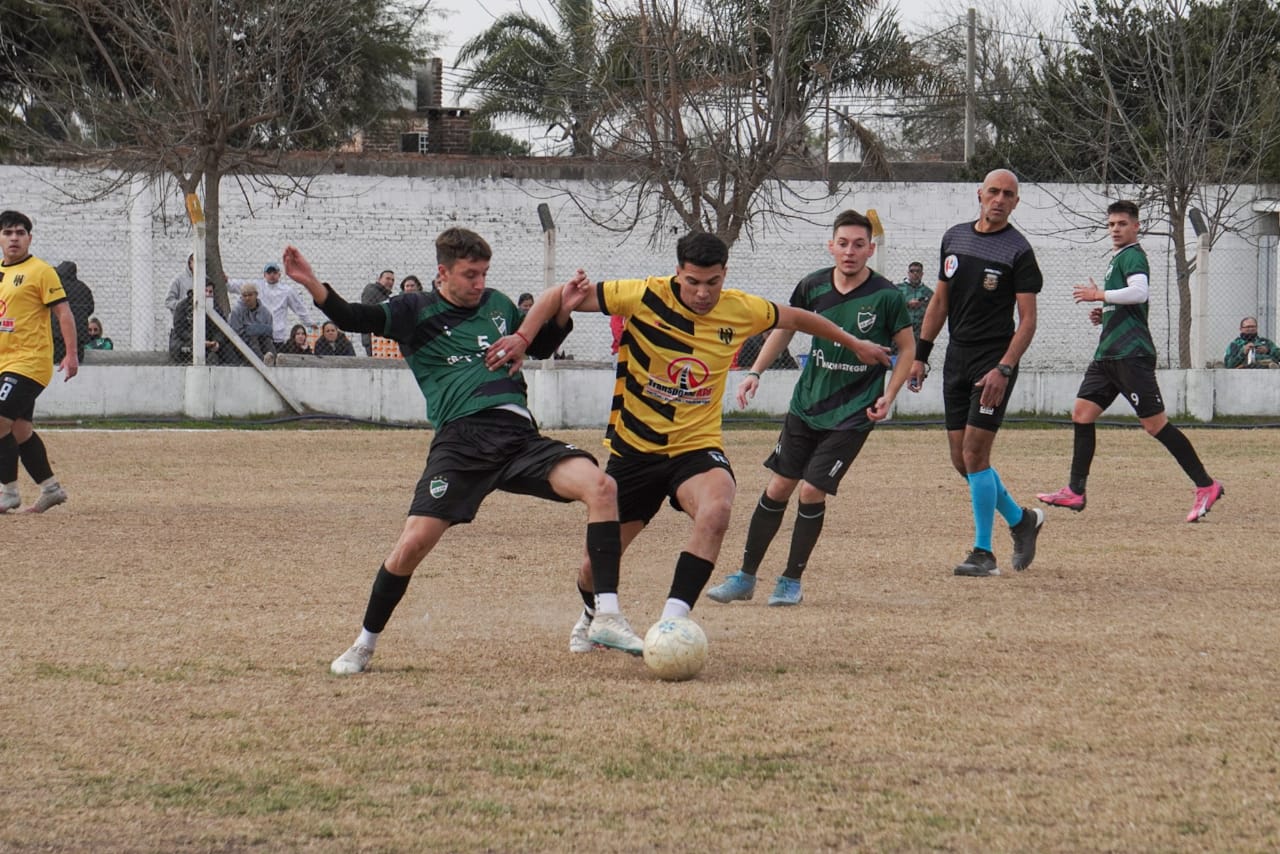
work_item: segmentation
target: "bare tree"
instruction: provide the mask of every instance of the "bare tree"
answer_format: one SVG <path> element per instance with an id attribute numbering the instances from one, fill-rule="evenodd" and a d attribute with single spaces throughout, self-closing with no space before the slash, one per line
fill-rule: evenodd
<path id="1" fill-rule="evenodd" d="M 226 306 L 225 281 L 219 247 L 220 180 L 227 174 L 267 184 L 283 194 L 297 187 L 278 178 L 286 152 L 305 145 L 330 145 L 377 117 L 380 105 L 397 104 L 397 75 L 407 73 L 413 53 L 409 39 L 422 11 L 399 7 L 384 0 L 367 0 L 330 4 L 299 0 L 218 0 L 196 4 L 187 0 L 31 0 L 33 7 L 48 10 L 50 20 L 72 23 L 71 36 L 88 45 L 94 64 L 57 61 L 35 50 L 15 62 L 26 103 L 40 105 L 42 122 L 25 124 L 17 138 L 36 156 L 93 170 L 105 180 L 104 193 L 140 177 L 172 179 L 185 195 L 204 191 L 209 269 L 218 286 L 218 300 Z"/>
<path id="2" fill-rule="evenodd" d="M 1180 367 L 1191 367 L 1191 278 L 1195 263 L 1186 240 L 1188 212 L 1194 207 L 1203 212 L 1211 242 L 1225 231 L 1238 227 L 1240 209 L 1248 203 L 1236 200 L 1242 184 L 1255 184 L 1280 143 L 1280 109 L 1276 106 L 1280 73 L 1280 12 L 1270 0 L 1141 0 L 1095 0 L 1076 9 L 1069 18 L 1081 47 L 1046 65 L 1038 86 L 1039 132 L 1058 169 L 1079 181 L 1103 184 L 1112 192 L 1131 196 L 1159 214 L 1143 217 L 1156 234 L 1167 234 L 1172 241 L 1179 302 L 1178 355 Z"/>
<path id="3" fill-rule="evenodd" d="M 624 165 L 628 178 L 604 188 L 596 200 L 575 195 L 574 202 L 599 225 L 625 232 L 646 220 L 656 235 L 673 220 L 686 229 L 714 232 L 731 244 L 761 216 L 795 216 L 795 197 L 785 180 L 788 167 L 820 168 L 822 155 L 805 148 L 810 125 L 826 123 L 830 94 L 882 87 L 910 88 L 920 84 L 923 66 L 915 62 L 892 14 L 876 14 L 877 0 L 686 0 L 676 3 L 640 0 L 638 6 L 617 14 L 606 4 L 602 13 L 606 44 L 602 61 L 609 109 L 594 131 L 601 157 Z M 876 136 L 859 126 L 867 166 L 888 169 Z"/>

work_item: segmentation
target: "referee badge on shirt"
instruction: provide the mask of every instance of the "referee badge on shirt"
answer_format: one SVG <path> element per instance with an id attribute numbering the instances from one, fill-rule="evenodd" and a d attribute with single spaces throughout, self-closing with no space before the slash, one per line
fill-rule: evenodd
<path id="1" fill-rule="evenodd" d="M 988 268 L 984 270 L 984 276 L 982 284 L 984 289 L 988 291 L 994 291 L 998 288 L 1000 276 L 1000 271 L 994 269 Z"/>
<path id="2" fill-rule="evenodd" d="M 954 276 L 958 269 L 959 262 L 957 255 L 951 254 L 944 259 L 943 268 L 945 278 L 950 279 Z"/>

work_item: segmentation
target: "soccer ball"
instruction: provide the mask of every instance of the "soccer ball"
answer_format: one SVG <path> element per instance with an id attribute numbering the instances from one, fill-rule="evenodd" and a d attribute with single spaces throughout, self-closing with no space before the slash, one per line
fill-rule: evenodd
<path id="1" fill-rule="evenodd" d="M 643 658 L 648 669 L 661 679 L 668 681 L 683 681 L 695 677 L 704 665 L 707 653 L 707 638 L 701 627 L 688 617 L 662 618 L 647 631 L 644 641 Z"/>

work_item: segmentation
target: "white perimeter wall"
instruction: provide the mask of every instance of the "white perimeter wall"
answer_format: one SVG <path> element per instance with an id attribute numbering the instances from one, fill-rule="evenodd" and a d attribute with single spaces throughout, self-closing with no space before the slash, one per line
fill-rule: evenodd
<path id="1" fill-rule="evenodd" d="M 101 366 L 86 364 L 75 379 L 64 383 L 58 375 L 37 402 L 37 419 L 154 417 L 235 418 L 285 416 L 294 414 L 268 383 L 251 367 Z M 427 424 L 424 401 L 410 371 L 402 366 L 371 368 L 285 367 L 270 369 L 285 391 L 310 411 L 379 422 Z M 1170 416 L 1211 421 L 1217 416 L 1280 416 L 1280 371 L 1161 370 L 1158 377 Z M 613 392 L 614 374 L 610 367 L 562 369 L 554 367 L 526 369 L 532 411 L 545 429 L 602 427 L 606 421 Z M 1009 412 L 1067 419 L 1081 378 L 1078 373 L 1025 371 L 1020 375 Z M 746 414 L 779 418 L 786 412 L 797 371 L 766 372 L 760 391 Z M 934 376 L 919 395 L 904 391 L 898 399 L 896 414 L 908 417 L 941 417 L 940 376 Z M 738 411 L 732 395 L 742 375 L 732 374 L 723 407 L 726 412 Z M 1132 416 L 1132 410 L 1120 400 L 1107 411 L 1108 416 Z"/>
<path id="2" fill-rule="evenodd" d="M 609 191 L 587 181 L 563 182 L 500 178 L 430 178 L 329 175 L 315 179 L 300 193 L 281 199 L 253 184 L 225 178 L 222 189 L 221 248 L 229 276 L 253 278 L 290 243 L 300 246 L 341 294 L 353 300 L 384 267 L 429 279 L 434 269 L 433 238 L 445 227 L 464 224 L 488 237 L 496 252 L 488 284 L 512 296 L 544 286 L 543 241 L 536 209 L 542 201 L 550 205 L 557 225 L 556 281 L 564 281 L 580 266 L 596 279 L 664 274 L 674 269 L 673 234 L 651 247 L 646 229 L 624 236 L 592 225 L 560 191 L 566 188 L 608 204 Z M 96 295 L 97 313 L 119 349 L 164 350 L 172 320 L 162 303 L 169 282 L 183 267 L 193 239 L 179 197 L 142 183 L 89 204 L 71 201 L 91 193 L 91 179 L 64 171 L 0 166 L 1 206 L 22 209 L 37 220 L 33 252 L 53 263 L 72 259 Z M 804 217 L 766 219 L 751 238 L 742 238 L 731 252 L 729 284 L 784 303 L 801 275 L 831 263 L 825 249 L 831 219 L 841 208 L 877 209 L 888 232 L 872 266 L 897 281 L 910 260 L 923 260 L 930 279 L 943 230 L 977 214 L 975 183 L 853 183 L 831 196 L 820 182 L 791 184 Z M 1023 364 L 1029 369 L 1074 370 L 1086 365 L 1097 337 L 1084 309 L 1071 302 L 1071 285 L 1104 274 L 1110 248 L 1101 225 L 1105 203 L 1096 188 L 1067 185 L 1026 185 L 1013 220 L 1031 239 L 1047 281 L 1039 302 L 1039 332 Z M 1276 338 L 1276 215 L 1266 214 L 1223 237 L 1212 253 L 1208 312 L 1202 320 L 1210 356 L 1221 358 L 1243 315 L 1259 315 L 1263 333 Z M 1177 301 L 1166 237 L 1143 238 L 1152 262 L 1151 324 L 1163 366 L 1177 363 Z M 565 347 L 580 360 L 607 360 L 609 336 L 605 317 L 582 316 Z M 1246 187 L 1238 195 L 1244 211 L 1257 192 Z M 799 336 L 792 350 L 803 353 L 806 336 Z"/>

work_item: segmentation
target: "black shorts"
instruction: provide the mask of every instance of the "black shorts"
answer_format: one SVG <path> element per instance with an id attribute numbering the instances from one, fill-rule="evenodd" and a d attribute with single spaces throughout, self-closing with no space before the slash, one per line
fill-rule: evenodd
<path id="1" fill-rule="evenodd" d="M 0 374 L 0 416 L 13 421 L 23 420 L 32 422 L 36 400 L 45 387 L 34 380 L 16 373 L 6 372 Z"/>
<path id="2" fill-rule="evenodd" d="M 473 520 L 483 499 L 495 489 L 564 502 L 572 500 L 556 494 L 549 484 L 549 476 L 553 468 L 564 459 L 582 457 L 597 462 L 592 454 L 573 445 L 542 436 L 530 420 L 514 412 L 492 409 L 453 421 L 440 430 L 431 444 L 424 471 L 417 485 L 408 515 L 435 517 L 454 523 L 468 523 Z"/>
<path id="3" fill-rule="evenodd" d="M 1138 356 L 1119 359 L 1092 361 L 1086 370 L 1076 397 L 1095 403 L 1104 410 L 1112 404 L 1117 396 L 1122 394 L 1128 401 L 1139 418 L 1145 418 L 1161 414 L 1165 409 L 1156 377 L 1156 358 L 1152 356 Z"/>
<path id="4" fill-rule="evenodd" d="M 828 495 L 837 495 L 838 485 L 863 446 L 871 430 L 816 430 L 794 414 L 788 413 L 775 449 L 764 463 L 765 467 L 785 478 L 805 481 Z"/>
<path id="5" fill-rule="evenodd" d="M 1014 367 L 1012 374 L 1008 379 L 1005 395 L 1000 405 L 992 409 L 983 407 L 980 402 L 982 388 L 974 385 L 998 364 L 1007 350 L 1008 342 L 996 342 L 990 344 L 968 347 L 952 343 L 948 346 L 944 363 L 943 390 L 945 426 L 948 431 L 959 430 L 971 426 L 995 432 L 1001 425 L 1018 376 L 1018 368 Z"/>
<path id="6" fill-rule="evenodd" d="M 642 521 L 647 525 L 660 508 L 665 497 L 678 512 L 683 510 L 675 496 L 679 486 L 692 477 L 717 468 L 724 469 L 734 476 L 729 462 L 722 449 L 705 449 L 668 457 L 647 454 L 611 455 L 605 471 L 617 482 L 620 522 Z"/>

